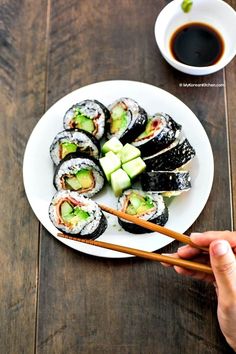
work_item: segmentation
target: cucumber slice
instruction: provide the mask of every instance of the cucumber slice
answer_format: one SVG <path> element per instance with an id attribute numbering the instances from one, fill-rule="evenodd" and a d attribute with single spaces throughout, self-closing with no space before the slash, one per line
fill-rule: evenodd
<path id="1" fill-rule="evenodd" d="M 80 122 L 80 128 L 87 131 L 91 133 L 94 131 L 94 124 L 92 120 L 82 116 Z"/>
<path id="2" fill-rule="evenodd" d="M 105 157 L 99 159 L 99 161 L 104 172 L 108 181 L 110 182 L 111 178 L 111 174 L 115 171 L 119 169 L 121 165 L 121 162 L 119 158 L 111 151 L 107 152 L 109 153 L 106 153 Z"/>
<path id="3" fill-rule="evenodd" d="M 145 162 L 139 157 L 137 158 L 132 160 L 122 165 L 123 170 L 129 175 L 129 177 L 133 179 L 134 178 L 145 170 L 146 166 Z"/>
<path id="4" fill-rule="evenodd" d="M 148 205 L 143 204 L 141 205 L 140 206 L 137 210 L 137 215 L 142 214 L 146 212 L 151 209 Z"/>
<path id="5" fill-rule="evenodd" d="M 91 133 L 94 131 L 94 125 L 93 120 L 83 115 L 78 115 L 76 116 L 75 116 L 74 120 L 77 126 L 77 128 L 79 128 L 83 130 L 87 131 Z"/>
<path id="6" fill-rule="evenodd" d="M 62 217 L 65 215 L 67 215 L 73 212 L 73 207 L 67 202 L 63 202 L 61 206 L 61 213 Z"/>
<path id="7" fill-rule="evenodd" d="M 118 105 L 113 108 L 111 112 L 111 125 L 110 130 L 111 128 L 111 133 L 114 134 L 121 131 L 125 130 L 127 126 L 127 115 L 126 111 L 122 108 L 122 106 L 118 104 Z"/>
<path id="8" fill-rule="evenodd" d="M 66 180 L 65 180 L 67 185 L 69 188 L 69 189 L 73 190 L 77 190 L 81 189 L 82 186 L 78 179 L 77 179 L 75 175 L 74 177 L 66 178 Z"/>
<path id="9" fill-rule="evenodd" d="M 110 159 L 111 162 L 116 162 L 118 164 L 119 162 L 119 166 L 121 166 L 121 162 L 119 158 L 114 152 L 110 151 L 108 152 L 107 152 L 105 156 Z"/>
<path id="10" fill-rule="evenodd" d="M 115 119 L 119 119 L 125 112 L 125 111 L 122 107 L 121 105 L 117 105 L 113 108 L 112 113 L 112 118 Z"/>
<path id="11" fill-rule="evenodd" d="M 131 182 L 129 177 L 125 171 L 121 169 L 118 169 L 118 170 L 112 173 L 111 176 L 111 185 L 114 193 L 116 197 L 120 196 L 123 190 L 128 188 L 131 186 Z"/>
<path id="12" fill-rule="evenodd" d="M 130 196 L 129 200 L 131 204 L 135 209 L 136 210 L 140 207 L 143 201 L 142 199 L 144 198 L 141 198 L 137 195 L 134 193 L 133 192 Z"/>
<path id="13" fill-rule="evenodd" d="M 105 143 L 102 147 L 102 153 L 105 154 L 110 151 L 114 152 L 115 154 L 119 152 L 123 147 L 122 143 L 115 137 L 113 137 Z"/>
<path id="14" fill-rule="evenodd" d="M 132 215 L 136 215 L 137 213 L 134 207 L 130 204 L 125 211 L 125 213 Z"/>
<path id="15" fill-rule="evenodd" d="M 61 215 L 63 220 L 66 221 L 70 221 L 73 217 L 74 216 L 73 213 L 73 207 L 67 202 L 63 202 L 60 209 L 61 209 Z"/>
<path id="16" fill-rule="evenodd" d="M 123 164 L 136 158 L 140 156 L 141 154 L 140 150 L 132 145 L 128 143 L 120 150 L 120 151 L 118 155 L 120 157 L 122 164 Z"/>

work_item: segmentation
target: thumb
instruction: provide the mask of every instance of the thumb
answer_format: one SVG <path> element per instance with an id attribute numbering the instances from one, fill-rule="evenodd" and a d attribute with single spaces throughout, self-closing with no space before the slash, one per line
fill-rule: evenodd
<path id="1" fill-rule="evenodd" d="M 236 261 L 235 256 L 232 250 L 230 245 L 227 241 L 223 240 L 215 240 L 210 245 L 210 256 L 211 264 L 215 277 L 219 292 L 219 296 L 227 298 L 231 292 L 231 294 L 236 292 Z"/>

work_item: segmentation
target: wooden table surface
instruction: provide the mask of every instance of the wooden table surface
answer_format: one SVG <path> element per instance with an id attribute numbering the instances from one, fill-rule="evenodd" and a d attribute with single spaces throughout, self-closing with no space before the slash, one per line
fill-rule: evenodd
<path id="1" fill-rule="evenodd" d="M 0 0 L 0 100 L 1 104 L 0 155 L 1 196 L 0 205 L 1 220 L 0 229 L 0 354 L 7 354 L 57 354 L 92 353 L 133 354 L 211 354 L 231 352 L 220 331 L 216 317 L 216 300 L 213 286 L 182 277 L 156 263 L 133 258 L 122 260 L 100 259 L 74 251 L 56 240 L 41 226 L 32 211 L 25 195 L 22 178 L 22 164 L 25 147 L 31 131 L 45 111 L 61 97 L 73 90 L 94 82 L 115 79 L 127 79 L 149 83 L 166 90 L 175 95 L 188 105 L 197 116 L 206 130 L 212 145 L 215 161 L 215 174 L 212 192 L 204 210 L 188 232 L 195 231 L 233 229 L 236 218 L 236 146 L 235 142 L 236 128 L 235 112 L 236 108 L 236 60 L 232 61 L 225 69 L 206 77 L 192 77 L 176 71 L 165 62 L 156 46 L 153 32 L 156 16 L 169 1 L 158 0 Z M 197 83 L 223 84 L 223 87 L 180 87 L 180 83 Z M 174 251 L 179 245 L 175 242 L 161 251 Z M 236 8 L 236 0 L 226 1 Z"/>

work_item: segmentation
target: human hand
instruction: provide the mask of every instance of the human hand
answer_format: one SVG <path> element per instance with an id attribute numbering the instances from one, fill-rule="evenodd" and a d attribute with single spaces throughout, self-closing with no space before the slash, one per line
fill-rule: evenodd
<path id="1" fill-rule="evenodd" d="M 236 249 L 236 232 L 222 231 L 210 231 L 200 234 L 192 234 L 190 237 L 192 242 L 201 247 L 209 247 L 209 255 L 198 249 L 187 245 L 179 248 L 177 252 L 171 256 L 184 259 L 193 259 L 193 260 L 211 265 L 214 275 L 211 275 L 200 272 L 188 270 L 177 266 L 173 266 L 177 273 L 190 276 L 195 279 L 199 279 L 209 282 L 213 282 L 215 286 L 218 299 L 218 303 L 217 314 L 221 330 L 230 346 L 236 351 L 236 261 L 235 257 Z"/>

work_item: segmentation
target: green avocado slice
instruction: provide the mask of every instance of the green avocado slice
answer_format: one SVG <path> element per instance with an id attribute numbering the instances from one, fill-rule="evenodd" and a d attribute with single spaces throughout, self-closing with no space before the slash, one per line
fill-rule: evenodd
<path id="1" fill-rule="evenodd" d="M 69 142 L 65 142 L 61 143 L 61 156 L 62 160 L 67 154 L 74 152 L 76 152 L 77 148 L 77 145 L 74 143 L 72 143 L 68 141 Z"/>
<path id="2" fill-rule="evenodd" d="M 65 222 L 69 222 L 74 224 L 78 224 L 80 221 L 84 221 L 88 219 L 90 216 L 90 214 L 86 211 L 85 211 L 78 206 L 73 207 L 66 201 L 62 203 L 61 208 L 61 214 L 62 218 Z"/>
<path id="3" fill-rule="evenodd" d="M 77 172 L 76 177 L 78 181 L 78 182 L 81 186 L 81 188 L 86 189 L 87 189 L 93 186 L 94 181 L 93 177 L 92 172 L 91 170 L 81 169 L 81 170 Z"/>
<path id="4" fill-rule="evenodd" d="M 90 214 L 87 212 L 78 207 L 75 207 L 74 210 L 74 215 L 78 217 L 81 221 L 83 220 L 87 220 L 89 218 Z"/>
<path id="5" fill-rule="evenodd" d="M 151 137 L 154 133 L 156 131 L 160 128 L 161 124 L 161 120 L 157 118 L 154 119 L 150 118 L 149 118 L 144 132 L 137 137 L 135 141 L 137 141 L 141 140 L 150 136 Z"/>

